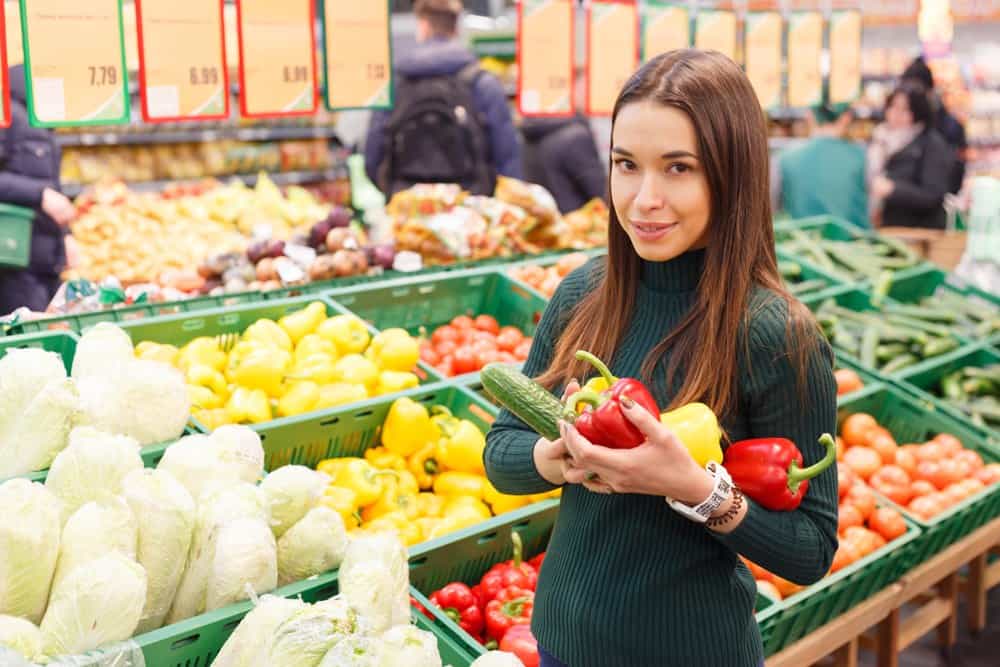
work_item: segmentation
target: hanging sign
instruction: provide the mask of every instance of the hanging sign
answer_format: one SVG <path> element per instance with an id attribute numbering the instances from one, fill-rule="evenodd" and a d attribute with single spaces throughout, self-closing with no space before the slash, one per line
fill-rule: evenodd
<path id="1" fill-rule="evenodd" d="M 587 69 L 587 114 L 594 116 L 610 116 L 619 92 L 638 66 L 639 40 L 639 18 L 636 3 L 628 1 L 592 1 L 587 8 Z"/>
<path id="2" fill-rule="evenodd" d="M 830 104 L 843 104 L 852 102 L 859 96 L 861 84 L 861 59 L 862 17 L 860 12 L 855 10 L 833 12 L 830 19 L 829 36 L 830 66 L 828 88 L 828 97 Z"/>
<path id="3" fill-rule="evenodd" d="M 704 50 L 715 50 L 735 61 L 737 34 L 736 16 L 734 12 L 713 10 L 699 11 L 696 19 L 695 38 L 695 47 Z"/>
<path id="4" fill-rule="evenodd" d="M 745 71 L 752 84 L 762 108 L 771 109 L 781 106 L 782 80 L 782 17 L 779 11 L 763 11 L 761 12 L 749 12 L 746 17 L 745 28 Z"/>
<path id="5" fill-rule="evenodd" d="M 787 45 L 788 106 L 794 108 L 810 107 L 822 103 L 823 81 L 821 66 L 823 39 L 823 15 L 818 12 L 793 12 L 789 17 Z"/>
<path id="6" fill-rule="evenodd" d="M 229 116 L 228 76 L 224 47 L 223 0 L 136 0 L 142 115 L 146 122 L 223 119 Z"/>
<path id="7" fill-rule="evenodd" d="M 47 127 L 127 123 L 129 117 L 129 101 L 120 0 L 20 0 L 20 5 L 29 115 L 32 125 Z"/>
<path id="8" fill-rule="evenodd" d="M 643 7 L 642 40 L 642 59 L 646 61 L 660 54 L 673 50 L 690 47 L 691 41 L 690 16 L 687 7 L 654 1 L 644 3 Z"/>
<path id="9" fill-rule="evenodd" d="M 0 2 L 0 128 L 5 128 L 11 125 L 10 86 L 8 69 L 7 52 L 5 3 Z"/>
<path id="10" fill-rule="evenodd" d="M 574 45 L 573 0 L 522 0 L 518 6 L 517 52 L 519 72 L 518 107 L 523 116 L 568 116 L 573 114 Z"/>
<path id="11" fill-rule="evenodd" d="M 326 106 L 332 110 L 343 109 L 384 109 L 392 107 L 392 56 L 390 26 L 390 1 L 369 0 L 360 3 L 355 0 L 325 0 L 323 6 Z"/>
<path id="12" fill-rule="evenodd" d="M 314 0 L 237 0 L 237 24 L 240 58 L 239 67 L 242 115 L 252 118 L 308 115 L 314 113 L 318 106 L 316 71 L 314 21 Z"/>

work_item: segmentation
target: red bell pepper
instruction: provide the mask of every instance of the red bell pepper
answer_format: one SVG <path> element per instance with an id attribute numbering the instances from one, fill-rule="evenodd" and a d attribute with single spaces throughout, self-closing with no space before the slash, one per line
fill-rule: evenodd
<path id="1" fill-rule="evenodd" d="M 483 593 L 482 588 L 480 584 L 476 584 L 475 586 L 471 587 L 471 591 L 476 598 L 477 602 L 481 609 L 485 609 L 486 604 L 488 601 L 485 597 Z"/>
<path id="2" fill-rule="evenodd" d="M 426 609 L 426 607 L 415 598 L 411 594 L 410 599 L 410 603 L 412 607 L 425 616 L 430 619 L 434 621 L 434 616 L 431 612 Z"/>
<path id="3" fill-rule="evenodd" d="M 533 609 L 534 595 L 532 591 L 515 586 L 511 586 L 501 591 L 494 600 L 488 603 L 486 610 L 486 624 L 487 636 L 502 642 L 507 632 L 516 625 L 530 623 Z"/>
<path id="4" fill-rule="evenodd" d="M 542 552 L 527 562 L 539 572 L 540 572 L 543 563 L 545 558 L 546 552 Z"/>
<path id="5" fill-rule="evenodd" d="M 449 584 L 432 594 L 429 599 L 464 630 L 475 637 L 479 636 L 484 626 L 483 614 L 477 599 L 468 586 L 462 583 L 456 582 Z"/>
<path id="6" fill-rule="evenodd" d="M 499 645 L 499 650 L 511 653 L 519 658 L 525 667 L 540 667 L 540 658 L 537 643 L 528 624 L 520 624 L 512 627 L 507 631 Z"/>
<path id="7" fill-rule="evenodd" d="M 577 351 L 576 358 L 592 364 L 608 384 L 609 390 L 600 393 L 587 389 L 580 390 L 567 399 L 566 419 L 573 422 L 578 431 L 592 443 L 612 448 L 625 449 L 633 448 L 643 443 L 646 439 L 642 432 L 624 415 L 620 400 L 626 396 L 658 418 L 660 412 L 656 402 L 649 390 L 640 381 L 630 378 L 616 378 L 603 362 L 589 352 Z M 577 406 L 581 403 L 590 404 L 592 408 L 578 415 Z"/>
<path id="8" fill-rule="evenodd" d="M 741 441 L 731 444 L 725 453 L 723 464 L 732 477 L 734 483 L 744 494 L 768 509 L 778 511 L 789 511 L 797 508 L 808 489 L 808 480 L 820 474 L 832 465 L 836 458 L 836 442 L 830 434 L 824 434 L 818 440 L 827 449 L 824 458 L 811 466 L 803 468 L 803 456 L 792 441 L 782 438 L 763 438 Z"/>
<path id="9" fill-rule="evenodd" d="M 534 591 L 537 585 L 538 572 L 530 565 L 523 562 L 523 545 L 519 534 L 513 531 L 511 537 L 513 544 L 514 556 L 512 560 L 494 565 L 483 577 L 480 583 L 482 597 L 487 604 L 495 598 L 499 592 L 508 587 L 515 586 L 529 590 Z"/>

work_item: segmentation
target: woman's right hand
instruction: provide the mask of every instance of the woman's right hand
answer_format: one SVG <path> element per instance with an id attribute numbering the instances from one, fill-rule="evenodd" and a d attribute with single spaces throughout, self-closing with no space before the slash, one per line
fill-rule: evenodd
<path id="1" fill-rule="evenodd" d="M 545 480 L 554 485 L 561 486 L 566 483 L 564 472 L 566 468 L 566 462 L 569 455 L 562 438 L 551 441 L 541 437 L 535 444 L 533 452 L 535 466 L 539 473 Z M 562 397 L 563 401 L 574 393 L 580 390 L 580 384 L 575 380 L 571 380 L 565 389 Z"/>

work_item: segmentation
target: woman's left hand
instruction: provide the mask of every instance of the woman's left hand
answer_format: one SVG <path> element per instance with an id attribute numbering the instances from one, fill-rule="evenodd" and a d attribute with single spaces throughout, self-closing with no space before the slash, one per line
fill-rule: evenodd
<path id="1" fill-rule="evenodd" d="M 713 487 L 713 481 L 709 473 L 697 464 L 679 438 L 655 416 L 630 400 L 631 407 L 626 407 L 623 400 L 623 414 L 646 436 L 646 441 L 633 449 L 615 449 L 590 443 L 572 424 L 560 423 L 563 441 L 572 458 L 564 472 L 567 483 L 582 484 L 591 491 L 601 493 L 628 493 L 670 497 L 688 504 L 699 504 L 709 496 Z"/>
<path id="2" fill-rule="evenodd" d="M 875 196 L 881 199 L 889 197 L 895 189 L 894 182 L 890 179 L 884 176 L 880 176 L 873 181 L 872 191 Z"/>

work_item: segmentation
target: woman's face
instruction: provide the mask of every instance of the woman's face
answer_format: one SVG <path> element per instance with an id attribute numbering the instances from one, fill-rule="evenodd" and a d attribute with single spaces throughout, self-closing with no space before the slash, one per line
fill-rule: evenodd
<path id="1" fill-rule="evenodd" d="M 710 192 L 703 166 L 698 154 L 698 144 L 693 123 L 683 111 L 650 101 L 639 101 L 623 107 L 616 118 L 612 142 L 611 190 L 614 207 L 621 226 L 630 239 L 638 255 L 648 261 L 668 261 L 692 249 L 706 246 L 710 212 Z"/>
<path id="2" fill-rule="evenodd" d="M 886 122 L 892 129 L 907 129 L 915 123 L 910 109 L 906 95 L 900 93 L 895 95 L 891 100 L 886 110 L 885 115 Z"/>

